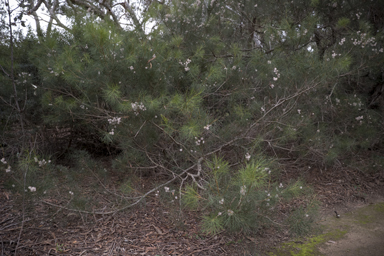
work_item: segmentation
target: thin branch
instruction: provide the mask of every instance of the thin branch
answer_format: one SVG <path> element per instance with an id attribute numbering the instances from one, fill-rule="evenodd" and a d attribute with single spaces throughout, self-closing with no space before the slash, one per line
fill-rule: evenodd
<path id="1" fill-rule="evenodd" d="M 90 214 L 107 215 L 115 213 L 132 207 L 139 203 L 150 194 L 156 191 L 160 188 L 165 186 L 174 181 L 178 176 L 173 177 L 173 178 L 149 191 L 143 195 L 140 199 L 133 203 L 121 208 L 112 211 L 104 212 L 95 211 L 93 212 L 81 210 L 74 209 L 58 205 L 42 200 L 41 202 L 52 206 L 64 209 L 75 212 Z M 196 167 L 196 164 L 193 165 L 186 169 L 180 174 L 178 175 L 180 176 L 187 173 L 189 171 Z"/>
<path id="2" fill-rule="evenodd" d="M 44 0 L 39 0 L 37 4 L 26 13 L 29 15 L 35 13 L 39 8 L 43 1 Z M 28 2 L 32 5 L 33 4 L 33 0 L 31 0 Z"/>

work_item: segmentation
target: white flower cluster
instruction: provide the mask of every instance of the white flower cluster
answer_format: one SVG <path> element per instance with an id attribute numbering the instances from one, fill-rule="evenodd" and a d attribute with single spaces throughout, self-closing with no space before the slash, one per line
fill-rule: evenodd
<path id="1" fill-rule="evenodd" d="M 200 138 L 200 139 L 196 137 L 195 138 L 195 143 L 197 146 L 201 145 L 202 142 L 204 145 L 205 142 L 203 137 Z"/>
<path id="2" fill-rule="evenodd" d="M 20 84 L 22 83 L 24 84 L 28 82 L 26 81 L 30 78 L 27 77 L 31 77 L 31 74 L 26 72 L 22 72 L 19 74 L 17 75 L 21 78 L 19 79 L 23 81 L 22 82 L 18 80 L 15 80 L 16 84 Z"/>
<path id="3" fill-rule="evenodd" d="M 223 205 L 224 203 L 224 199 L 223 197 L 220 201 L 219 199 L 219 204 Z"/>
<path id="4" fill-rule="evenodd" d="M 209 124 L 205 126 L 204 127 L 205 130 L 209 130 L 212 125 L 209 125 Z"/>
<path id="5" fill-rule="evenodd" d="M 168 187 L 164 187 L 165 192 L 168 193 L 168 192 L 172 193 L 173 196 L 175 192 L 175 190 L 170 190 L 170 188 Z M 177 198 L 176 197 L 176 199 L 177 199 Z"/>
<path id="6" fill-rule="evenodd" d="M 113 117 L 112 119 L 108 119 L 109 124 L 114 125 L 122 123 L 121 122 L 121 117 Z"/>
<path id="7" fill-rule="evenodd" d="M 49 163 L 51 163 L 51 160 L 46 161 L 45 159 L 44 159 L 40 161 L 39 161 L 37 157 L 34 157 L 34 161 L 38 163 L 39 167 L 41 167 Z"/>
<path id="8" fill-rule="evenodd" d="M 8 173 L 11 171 L 11 167 L 9 164 L 7 168 L 5 171 Z M 0 160 L 3 164 L 7 164 L 7 160 L 6 162 L 5 158 L 3 158 Z"/>
<path id="9" fill-rule="evenodd" d="M 346 39 L 344 38 L 343 37 L 339 43 L 339 45 L 343 45 Z"/>
<path id="10" fill-rule="evenodd" d="M 245 156 L 246 160 L 249 161 L 251 157 L 251 155 L 247 152 Z"/>
<path id="11" fill-rule="evenodd" d="M 338 54 L 333 51 L 332 52 L 332 58 L 335 58 L 337 56 L 341 56 L 341 54 Z"/>
<path id="12" fill-rule="evenodd" d="M 146 109 L 146 108 L 142 102 L 138 103 L 139 102 L 133 102 L 135 103 L 131 103 L 132 108 L 136 116 L 138 116 L 139 113 L 138 110 L 145 111 Z"/>
<path id="13" fill-rule="evenodd" d="M 367 37 L 367 35 L 366 33 L 362 33 L 359 31 L 356 33 L 360 36 L 360 40 L 351 38 L 352 41 L 355 46 L 359 45 L 363 48 L 369 44 L 373 47 L 376 46 L 377 42 L 375 42 L 375 37 Z"/>
<path id="14" fill-rule="evenodd" d="M 179 65 L 180 63 L 183 67 L 184 66 L 185 71 L 189 71 L 190 69 L 188 66 L 191 61 L 190 59 L 187 59 L 185 63 L 184 63 L 181 61 L 179 61 Z"/>
<path id="15" fill-rule="evenodd" d="M 164 21 L 167 22 L 169 18 L 173 17 L 170 15 L 172 14 L 166 14 L 165 17 Z"/>
<path id="16" fill-rule="evenodd" d="M 274 68 L 274 72 L 276 76 L 277 77 L 273 77 L 273 80 L 276 81 L 280 78 L 280 74 L 278 69 L 276 67 Z"/>
<path id="17" fill-rule="evenodd" d="M 55 75 L 56 76 L 60 75 L 59 74 L 59 72 L 56 72 L 51 69 L 53 68 L 49 68 L 47 69 L 51 72 L 50 73 Z M 63 70 L 61 73 L 64 74 Z"/>
<path id="18" fill-rule="evenodd" d="M 228 216 L 232 216 L 234 213 L 234 211 L 229 209 L 228 210 L 227 212 Z"/>
<path id="19" fill-rule="evenodd" d="M 357 121 L 363 120 L 364 117 L 363 116 L 359 116 L 355 118 Z"/>
<path id="20" fill-rule="evenodd" d="M 244 186 L 241 186 L 240 193 L 242 196 L 245 196 L 246 192 L 246 185 L 242 185 Z"/>
<path id="21" fill-rule="evenodd" d="M 357 107 L 359 111 L 360 109 L 361 111 L 361 109 L 363 105 L 363 103 L 362 103 L 360 98 L 359 98 L 355 95 L 354 94 L 354 98 L 356 98 L 356 102 L 351 102 L 353 103 L 348 102 L 349 107 L 350 106 Z"/>
<path id="22" fill-rule="evenodd" d="M 29 186 L 28 188 L 30 191 L 31 192 L 35 192 L 36 191 L 36 187 Z"/>
<path id="23" fill-rule="evenodd" d="M 116 128 L 116 124 L 117 125 L 121 123 L 121 117 L 114 117 L 110 119 L 108 119 L 109 124 L 114 125 L 114 128 Z M 114 135 L 114 129 L 112 128 L 110 132 L 109 133 L 109 134 Z"/>

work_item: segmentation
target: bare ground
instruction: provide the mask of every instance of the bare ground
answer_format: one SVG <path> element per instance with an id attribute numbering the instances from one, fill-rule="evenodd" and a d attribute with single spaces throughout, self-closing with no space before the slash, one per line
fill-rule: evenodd
<path id="1" fill-rule="evenodd" d="M 11 193 L 3 188 L 0 181 L 0 241 L 1 255 L 156 255 L 263 255 L 278 247 L 281 242 L 292 240 L 287 231 L 274 228 L 260 230 L 251 236 L 236 234 L 221 233 L 215 236 L 208 236 L 202 235 L 199 224 L 200 220 L 198 213 L 190 212 L 180 213 L 169 205 L 163 203 L 154 196 L 149 197 L 145 203 L 126 211 L 121 211 L 107 215 L 93 215 L 70 211 L 55 206 L 66 206 L 66 201 L 58 196 L 35 202 L 34 211 L 28 212 L 23 216 L 20 205 L 20 195 Z M 377 196 L 384 194 L 384 172 L 369 174 L 345 168 L 337 170 L 322 170 L 315 168 L 300 167 L 291 165 L 284 170 L 280 179 L 284 181 L 300 177 L 313 187 L 317 198 L 321 203 L 321 216 L 332 216 L 334 209 L 343 215 L 347 212 L 369 203 Z M 327 255 L 338 255 L 330 251 L 323 251 Z"/>

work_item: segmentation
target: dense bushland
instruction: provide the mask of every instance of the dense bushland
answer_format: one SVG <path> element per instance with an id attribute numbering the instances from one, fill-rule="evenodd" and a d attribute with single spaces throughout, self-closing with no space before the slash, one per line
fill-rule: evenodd
<path id="1" fill-rule="evenodd" d="M 126 28 L 112 16 L 102 16 L 90 7 L 87 12 L 78 5 L 61 11 L 70 19 L 70 25 L 61 30 L 47 29 L 46 33 L 29 34 L 24 38 L 2 40 L 1 106 L 3 177 L 18 179 L 21 189 L 26 190 L 27 172 L 34 173 L 48 163 L 40 163 L 43 158 L 62 163 L 80 149 L 87 162 L 93 162 L 85 152 L 98 156 L 113 156 L 111 168 L 132 175 L 135 168 L 148 175 L 161 176 L 164 182 L 150 191 L 156 192 L 161 186 L 180 201 L 180 205 L 202 210 L 203 231 L 215 233 L 223 229 L 249 231 L 263 225 L 276 223 L 270 218 L 275 205 L 293 196 L 303 196 L 308 189 L 299 181 L 282 185 L 272 173 L 278 173 L 280 160 L 298 160 L 316 166 L 354 165 L 358 157 L 370 154 L 369 170 L 382 167 L 384 160 L 379 156 L 383 149 L 383 26 L 380 2 L 363 4 L 358 1 L 213 1 L 190 1 L 154 2 L 147 4 L 141 24 L 134 20 L 134 29 Z M 311 201 L 306 209 L 300 209 L 303 224 L 307 222 L 315 206 Z M 153 21 L 150 32 L 144 29 L 146 21 Z M 13 28 L 9 23 L 1 32 L 5 35 Z M 52 166 L 51 173 L 63 168 Z M 169 183 L 176 187 L 175 191 L 169 188 Z M 97 164 L 89 169 L 98 169 Z"/>

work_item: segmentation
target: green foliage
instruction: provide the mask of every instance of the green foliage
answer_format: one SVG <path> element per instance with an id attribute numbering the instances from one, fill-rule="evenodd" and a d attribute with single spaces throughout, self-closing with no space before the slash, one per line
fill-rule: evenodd
<path id="1" fill-rule="evenodd" d="M 269 171 L 274 166 L 269 157 L 308 161 L 315 165 L 332 165 L 351 162 L 351 157 L 368 150 L 380 152 L 384 144 L 382 80 L 383 52 L 383 22 L 370 17 L 383 17 L 379 3 L 373 2 L 363 6 L 356 0 L 345 3 L 341 1 L 247 1 L 241 2 L 176 0 L 161 4 L 153 2 L 142 17 L 143 21 L 154 20 L 156 25 L 144 33 L 136 23 L 133 30 L 120 24 L 108 10 L 109 15 L 95 16 L 79 8 L 64 12 L 72 23 L 67 31 L 47 31 L 46 35 L 17 39 L 11 52 L 9 40 L 2 40 L 0 47 L 2 72 L 0 76 L 0 116 L 2 143 L 12 145 L 1 149 L 1 154 L 21 173 L 28 169 L 29 179 L 36 179 L 40 191 L 51 182 L 37 179 L 44 169 L 25 156 L 17 160 L 16 152 L 28 152 L 22 145 L 41 137 L 37 155 L 67 156 L 80 176 L 91 170 L 101 175 L 102 171 L 91 159 L 91 154 L 114 155 L 113 165 L 122 172 L 129 172 L 136 167 L 156 166 L 171 176 L 194 183 L 185 187 L 184 202 L 187 207 L 203 210 L 203 230 L 208 233 L 217 233 L 224 229 L 248 232 L 269 221 L 265 216 L 279 201 L 301 196 L 305 186 L 299 181 L 281 187 L 272 180 Z M 307 227 L 306 217 L 298 222 L 295 233 L 299 233 Z M 305 209 L 295 212 L 293 219 L 303 216 Z M 25 126 L 24 133 L 31 137 L 20 136 L 20 126 Z M 197 163 L 205 158 L 205 172 Z M 77 176 L 65 174 L 69 181 L 74 182 Z M 120 188 L 127 193 L 131 186 L 126 184 Z M 245 159 L 247 163 L 234 169 Z M 82 198 L 73 203 L 81 205 Z M 2 29 L 10 29 L 2 24 Z"/>
<path id="2" fill-rule="evenodd" d="M 186 187 L 182 198 L 184 205 L 192 209 L 202 209 L 203 214 L 202 219 L 202 231 L 206 233 L 215 234 L 225 229 L 226 230 L 236 232 L 241 231 L 246 233 L 251 232 L 255 232 L 264 225 L 271 224 L 271 217 L 274 213 L 274 207 L 281 202 L 290 200 L 310 193 L 308 188 L 300 181 L 294 182 L 287 186 L 276 184 L 271 182 L 271 171 L 269 167 L 274 166 L 271 162 L 261 157 L 247 164 L 241 169 L 234 171 L 230 170 L 228 163 L 224 160 L 215 156 L 212 160 L 207 162 L 209 178 L 204 189 L 200 189 L 196 186 L 188 186 Z M 310 225 L 309 221 L 306 225 Z"/>
<path id="3" fill-rule="evenodd" d="M 340 18 L 337 22 L 337 26 L 340 28 L 346 28 L 350 23 L 350 19 L 345 17 Z"/>
<path id="4" fill-rule="evenodd" d="M 201 198 L 201 197 L 197 191 L 196 188 L 190 185 L 187 185 L 185 188 L 184 196 L 183 197 L 183 201 L 186 207 L 193 210 L 193 209 L 197 209 L 199 206 L 199 201 Z"/>
<path id="5" fill-rule="evenodd" d="M 205 233 L 214 235 L 218 233 L 224 229 L 222 225 L 222 221 L 219 218 L 219 216 L 203 216 L 202 224 L 202 231 Z"/>
<path id="6" fill-rule="evenodd" d="M 315 204 L 310 204 L 305 207 L 301 206 L 291 212 L 286 222 L 290 227 L 290 231 L 292 235 L 299 236 L 303 236 L 307 235 L 312 231 L 313 225 L 312 225 L 315 219 L 316 220 L 318 211 L 317 213 L 318 206 Z"/>

